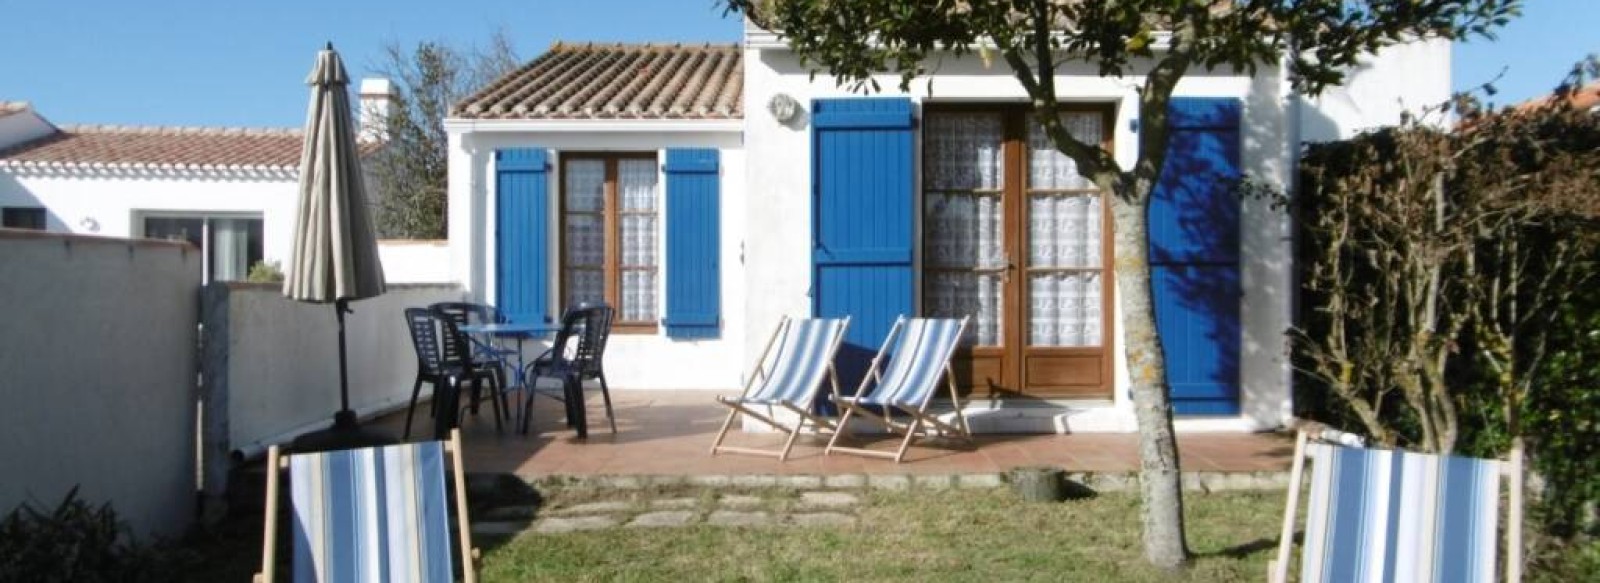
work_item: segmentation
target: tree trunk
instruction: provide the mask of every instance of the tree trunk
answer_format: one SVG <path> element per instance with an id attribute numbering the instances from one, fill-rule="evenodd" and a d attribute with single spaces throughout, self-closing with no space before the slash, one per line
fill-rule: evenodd
<path id="1" fill-rule="evenodd" d="M 1114 248 L 1116 285 L 1119 295 L 1132 395 L 1140 435 L 1141 483 L 1143 498 L 1143 528 L 1146 557 L 1155 566 L 1176 570 L 1187 564 L 1188 552 L 1185 537 L 1180 468 L 1174 432 L 1164 359 L 1156 327 L 1148 254 L 1148 211 L 1150 184 L 1140 184 L 1133 187 L 1146 194 L 1128 202 L 1120 196 L 1110 196 L 1115 220 Z"/>

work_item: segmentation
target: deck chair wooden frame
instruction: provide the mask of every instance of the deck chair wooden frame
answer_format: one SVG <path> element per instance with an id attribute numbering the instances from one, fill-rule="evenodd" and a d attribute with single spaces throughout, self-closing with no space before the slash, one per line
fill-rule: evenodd
<path id="1" fill-rule="evenodd" d="M 883 382 L 882 367 L 885 356 L 898 340 L 909 320 L 902 315 L 896 321 L 871 363 L 854 396 L 850 397 L 835 395 L 834 399 L 844 410 L 834 434 L 825 449 L 825 454 L 842 453 L 891 459 L 898 463 L 902 462 L 911 443 L 917 436 L 932 437 L 954 436 L 971 443 L 970 427 L 959 398 L 953 367 L 951 362 L 956 346 L 943 355 L 943 377 L 955 410 L 956 423 L 947 422 L 928 412 L 928 406 L 938 389 L 931 390 L 912 408 L 901 408 L 910 417 L 906 422 L 894 419 L 893 407 L 884 407 L 881 415 L 857 402 L 869 394 L 869 384 L 874 391 Z M 854 415 L 864 416 L 877 422 L 892 433 L 903 435 L 900 446 L 893 452 L 872 449 L 840 446 L 837 441 L 845 432 L 849 422 Z M 969 316 L 961 319 L 956 334 L 957 339 L 962 337 L 970 320 Z"/>
<path id="2" fill-rule="evenodd" d="M 809 406 L 802 407 L 788 401 L 781 401 L 775 404 L 798 417 L 798 421 L 791 426 L 776 419 L 771 404 L 760 404 L 766 411 L 758 410 L 748 399 L 752 391 L 768 380 L 767 361 L 769 356 L 777 358 L 772 352 L 779 339 L 788 333 L 797 319 L 784 315 L 763 349 L 738 398 L 717 397 L 718 402 L 730 408 L 729 414 L 716 435 L 710 450 L 712 456 L 723 452 L 776 457 L 781 461 L 785 460 L 808 422 L 822 432 L 836 429 L 835 421 L 812 413 Z M 722 444 L 735 419 L 741 414 L 757 420 L 788 435 L 782 448 L 775 450 L 730 446 Z M 825 382 L 829 385 L 831 394 L 838 395 L 840 390 L 834 359 L 851 322 L 848 316 L 843 319 L 836 336 L 825 351 L 826 365 Z M 807 402 L 814 402 L 816 395 L 814 388 Z"/>
<path id="3" fill-rule="evenodd" d="M 461 559 L 462 580 L 466 583 L 477 583 L 476 572 L 480 558 L 480 551 L 472 546 L 467 510 L 466 491 L 460 430 L 452 428 L 449 440 L 442 443 L 445 454 L 449 456 L 454 482 L 456 521 Z M 276 559 L 277 525 L 279 514 L 279 483 L 283 472 L 289 468 L 290 459 L 294 455 L 281 452 L 279 446 L 273 446 L 268 450 L 267 468 L 266 503 L 263 542 L 263 558 L 261 568 L 253 577 L 254 583 L 274 583 L 276 575 Z"/>
<path id="4" fill-rule="evenodd" d="M 1316 442 L 1355 447 L 1360 447 L 1364 441 L 1361 437 L 1311 422 L 1301 422 L 1296 438 L 1294 456 L 1291 468 L 1286 504 L 1276 557 L 1268 563 L 1268 583 L 1286 583 L 1288 579 L 1300 496 L 1304 478 L 1306 460 L 1312 456 L 1306 446 Z M 1523 472 L 1524 458 L 1522 441 L 1514 440 L 1509 457 L 1499 461 L 1499 476 L 1509 489 L 1506 513 L 1505 534 L 1506 556 L 1503 574 L 1507 583 L 1520 583 L 1522 575 Z"/>

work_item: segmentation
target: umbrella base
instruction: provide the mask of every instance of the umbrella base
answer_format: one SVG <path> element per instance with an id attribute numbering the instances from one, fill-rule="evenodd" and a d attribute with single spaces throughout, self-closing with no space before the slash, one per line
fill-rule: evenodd
<path id="1" fill-rule="evenodd" d="M 335 414 L 333 425 L 327 429 L 309 433 L 296 438 L 290 446 L 291 452 L 302 453 L 391 445 L 397 443 L 396 439 L 386 435 L 365 430 L 358 425 L 354 411 L 342 410 Z"/>

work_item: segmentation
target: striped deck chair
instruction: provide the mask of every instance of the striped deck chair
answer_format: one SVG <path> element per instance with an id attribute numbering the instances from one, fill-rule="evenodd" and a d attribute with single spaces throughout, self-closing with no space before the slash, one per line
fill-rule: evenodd
<path id="1" fill-rule="evenodd" d="M 1269 581 L 1281 583 L 1287 580 L 1301 480 L 1307 456 L 1314 463 L 1302 553 L 1300 581 L 1310 583 L 1333 582 L 1489 582 L 1495 580 L 1501 476 L 1510 477 L 1512 494 L 1508 519 L 1506 577 L 1511 583 L 1521 580 L 1521 531 L 1520 448 L 1514 450 L 1510 461 L 1365 448 L 1322 442 L 1332 431 L 1324 431 L 1315 439 L 1302 430 L 1298 435 L 1277 559 L 1270 564 Z"/>
<path id="2" fill-rule="evenodd" d="M 835 401 L 845 410 L 837 428 L 824 453 L 840 452 L 902 460 L 913 438 L 920 434 L 955 435 L 970 440 L 970 429 L 960 403 L 950 362 L 969 320 L 910 318 L 902 317 L 898 319 L 871 363 L 855 397 L 836 396 Z M 874 419 L 892 432 L 905 434 L 900 447 L 894 452 L 838 446 L 837 442 L 854 415 L 864 415 Z M 955 411 L 956 424 L 949 423 L 928 412 L 927 407 L 938 388 L 940 378 L 945 379 Z M 893 419 L 896 408 L 910 417 L 907 423 Z M 890 361 L 883 362 L 887 354 Z"/>
<path id="3" fill-rule="evenodd" d="M 445 582 L 454 579 L 445 473 L 445 454 L 452 458 L 463 581 L 475 583 L 474 564 L 478 551 L 472 548 L 467 518 L 459 429 L 451 431 L 450 442 L 436 441 L 284 456 L 276 447 L 270 448 L 262 570 L 254 576 L 257 583 L 275 582 L 279 472 L 289 469 L 293 517 L 292 582 Z"/>
<path id="4" fill-rule="evenodd" d="M 849 325 L 849 319 L 794 319 L 786 316 L 781 321 L 763 351 L 746 383 L 743 393 L 737 398 L 717 397 L 718 401 L 732 409 L 711 446 L 712 455 L 723 452 L 775 456 L 781 461 L 785 459 L 807 422 L 824 429 L 833 429 L 833 421 L 812 413 L 819 389 L 825 380 L 830 384 L 832 395 L 839 392 L 838 380 L 833 361 Z M 765 450 L 721 445 L 735 418 L 742 414 L 753 418 L 789 435 L 781 450 Z M 798 422 L 792 425 L 778 421 L 775 414 L 779 407 L 798 416 Z"/>

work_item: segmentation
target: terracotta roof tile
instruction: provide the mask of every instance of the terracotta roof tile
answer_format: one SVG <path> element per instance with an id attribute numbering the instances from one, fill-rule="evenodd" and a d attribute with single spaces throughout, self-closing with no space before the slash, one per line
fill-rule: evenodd
<path id="1" fill-rule="evenodd" d="M 455 117 L 485 119 L 742 119 L 743 62 L 738 45 L 570 44 L 556 43 L 544 54 L 515 71 L 504 76 L 458 104 L 452 112 Z"/>
<path id="2" fill-rule="evenodd" d="M 39 164 L 68 166 L 90 164 L 216 168 L 238 167 L 291 169 L 299 165 L 303 141 L 301 129 L 287 129 L 94 126 L 64 126 L 54 134 L 0 151 L 0 165 Z M 371 143 L 362 143 L 363 153 L 371 153 L 378 145 Z"/>

